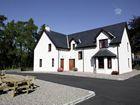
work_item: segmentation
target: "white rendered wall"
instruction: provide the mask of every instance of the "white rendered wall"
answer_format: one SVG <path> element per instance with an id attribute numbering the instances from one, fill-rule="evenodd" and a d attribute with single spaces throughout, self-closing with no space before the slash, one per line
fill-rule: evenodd
<path id="1" fill-rule="evenodd" d="M 95 54 L 96 53 L 99 51 L 99 40 L 104 39 L 108 39 L 108 42 L 110 42 L 110 39 L 105 34 L 101 33 L 100 34 L 97 38 L 96 40 L 97 42 L 97 47 L 94 48 L 84 49 L 75 50 L 71 49 L 70 51 L 66 51 L 64 50 L 60 51 L 60 59 L 64 59 L 64 70 L 67 71 L 69 70 L 69 59 L 75 59 L 75 67 L 78 68 L 78 71 L 83 72 L 83 71 L 86 72 L 94 72 L 95 68 L 94 62 L 93 62 L 94 60 L 92 58 Z M 97 66 L 96 68 L 96 72 L 98 73 L 102 73 L 111 74 L 112 71 L 117 71 L 118 69 L 117 59 L 116 58 L 112 58 L 112 69 L 108 69 L 107 66 L 107 59 L 104 60 L 105 65 L 104 63 L 105 68 L 104 69 L 100 69 L 98 68 L 98 64 L 95 66 Z M 117 55 L 117 47 L 114 47 L 112 46 L 107 49 L 109 50 L 115 54 Z M 79 60 L 78 57 L 78 52 L 81 51 L 83 52 L 83 59 Z M 72 44 L 75 44 L 75 41 L 72 41 L 71 44 L 72 47 Z M 96 63 L 99 61 L 95 60 L 97 61 Z M 84 63 L 84 67 L 83 65 Z"/>
<path id="2" fill-rule="evenodd" d="M 69 59 L 75 59 L 75 67 L 78 68 L 78 71 L 83 72 L 94 72 L 95 69 L 97 73 L 100 73 L 111 74 L 112 71 L 118 71 L 118 65 L 117 58 L 112 58 L 112 68 L 110 69 L 107 68 L 107 59 L 104 59 L 104 69 L 99 69 L 98 66 L 98 59 L 96 59 L 96 70 L 92 57 L 100 50 L 99 47 L 99 40 L 104 39 L 108 39 L 108 42 L 110 42 L 110 39 L 104 33 L 100 33 L 96 40 L 97 47 L 95 48 L 84 49 L 74 50 L 73 49 L 69 50 L 60 50 L 58 51 L 54 45 L 45 33 L 44 32 L 34 51 L 34 71 L 57 71 L 58 66 L 58 62 L 60 68 L 60 59 L 64 59 L 64 70 L 67 71 L 69 70 Z M 119 51 L 119 57 L 120 73 L 124 73 L 132 70 L 131 55 L 131 49 L 129 41 L 127 35 L 126 30 L 124 30 L 124 34 L 122 39 L 122 43 L 120 44 Z M 115 54 L 117 55 L 117 47 L 109 46 L 111 47 L 107 48 L 109 50 Z M 78 52 L 81 51 L 83 52 L 83 59 L 79 60 L 78 57 Z M 51 52 L 48 52 L 48 44 L 52 44 L 52 48 Z M 42 59 L 42 67 L 39 67 L 39 59 Z M 129 44 L 129 53 L 127 50 L 127 41 Z M 54 67 L 52 67 L 52 58 L 54 58 Z M 128 69 L 128 57 L 130 60 L 130 66 Z M 72 44 L 76 44 L 74 40 L 70 42 L 72 47 Z M 59 63 L 58 61 L 58 56 L 59 57 Z M 59 55 L 58 53 L 59 51 Z"/>
<path id="3" fill-rule="evenodd" d="M 131 50 L 130 43 L 128 37 L 126 29 L 124 29 L 122 40 L 119 48 L 119 58 L 120 70 L 120 74 L 132 71 L 132 65 Z M 128 63 L 128 57 L 129 59 L 129 66 Z M 128 44 L 128 50 L 127 47 L 127 42 Z"/>
<path id="4" fill-rule="evenodd" d="M 85 63 L 83 64 L 85 64 L 84 69 L 85 72 L 93 72 L 95 70 L 93 65 L 90 63 L 92 63 L 91 60 L 92 56 L 94 55 L 100 50 L 99 45 L 99 40 L 106 39 L 108 39 L 108 43 L 110 43 L 110 39 L 107 37 L 109 36 L 107 36 L 103 33 L 99 33 L 101 34 L 97 37 L 96 41 L 97 43 L 97 47 L 95 48 L 89 49 L 85 49 L 84 54 L 84 59 Z M 99 69 L 98 66 L 98 59 L 96 59 L 96 73 L 100 73 L 111 74 L 111 72 L 117 70 L 118 66 L 117 65 L 117 59 L 116 58 L 112 58 L 112 68 L 110 69 L 107 68 L 107 59 L 104 59 L 104 69 Z M 117 47 L 110 46 L 108 49 L 109 50 L 115 54 L 117 55 Z"/>
<path id="5" fill-rule="evenodd" d="M 42 72 L 51 71 L 57 71 L 58 65 L 58 52 L 55 47 L 54 45 L 48 37 L 45 32 L 44 32 L 39 41 L 34 51 L 34 71 L 39 72 L 44 71 Z M 48 52 L 48 44 L 51 44 L 51 52 Z M 42 67 L 39 67 L 39 59 L 42 59 Z M 52 67 L 52 58 L 54 58 L 54 67 Z"/>
<path id="6" fill-rule="evenodd" d="M 62 59 L 64 59 L 64 69 L 65 71 L 69 71 L 69 59 L 75 59 L 75 66 L 78 70 L 79 71 L 83 71 L 83 60 L 81 59 L 80 61 L 78 58 L 78 52 L 83 50 L 76 50 L 72 48 L 72 45 L 75 44 L 76 45 L 75 41 L 73 39 L 71 42 L 71 49 L 69 51 L 63 50 L 59 51 L 60 53 L 60 58 L 59 56 L 60 59 L 59 58 L 59 62 L 61 58 Z"/>

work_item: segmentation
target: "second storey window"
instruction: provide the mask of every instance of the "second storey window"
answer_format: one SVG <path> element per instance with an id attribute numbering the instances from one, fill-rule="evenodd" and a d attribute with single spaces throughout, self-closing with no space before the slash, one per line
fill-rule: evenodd
<path id="1" fill-rule="evenodd" d="M 79 60 L 82 59 L 82 51 L 79 51 L 78 54 L 78 58 Z"/>
<path id="2" fill-rule="evenodd" d="M 108 39 L 102 39 L 104 40 L 99 40 L 99 46 L 100 50 L 102 48 L 107 48 L 108 46 Z"/>
<path id="3" fill-rule="evenodd" d="M 48 50 L 50 53 L 51 49 L 51 44 L 48 44 Z"/>

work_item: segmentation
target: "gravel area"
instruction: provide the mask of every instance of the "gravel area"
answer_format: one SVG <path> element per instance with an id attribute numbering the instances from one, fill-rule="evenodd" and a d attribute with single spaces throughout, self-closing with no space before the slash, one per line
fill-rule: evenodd
<path id="1" fill-rule="evenodd" d="M 74 105 L 74 104 L 79 102 L 84 101 L 84 100 L 89 98 L 95 96 L 95 93 L 92 91 L 87 90 L 73 87 L 68 86 L 55 83 L 40 80 L 36 79 L 38 80 L 35 80 L 35 84 L 38 86 L 35 91 L 32 92 L 28 94 L 22 94 L 18 95 L 15 97 L 14 98 L 10 96 L 11 95 L 5 93 L 0 95 L 0 105 Z"/>

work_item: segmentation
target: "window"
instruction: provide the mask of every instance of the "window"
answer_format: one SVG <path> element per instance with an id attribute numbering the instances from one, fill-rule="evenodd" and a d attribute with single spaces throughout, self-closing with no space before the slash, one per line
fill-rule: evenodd
<path id="1" fill-rule="evenodd" d="M 39 67 L 42 67 L 42 59 L 39 59 Z"/>
<path id="2" fill-rule="evenodd" d="M 102 39 L 104 40 L 99 40 L 99 48 L 107 48 L 108 46 L 108 39 Z"/>
<path id="3" fill-rule="evenodd" d="M 52 58 L 52 67 L 54 67 L 54 58 Z"/>
<path id="4" fill-rule="evenodd" d="M 109 67 L 111 70 L 112 66 L 112 59 L 111 58 L 107 58 L 108 65 L 108 69 Z"/>
<path id="5" fill-rule="evenodd" d="M 98 58 L 98 67 L 100 68 L 104 68 L 104 58 Z"/>
<path id="6" fill-rule="evenodd" d="M 48 44 L 48 50 L 50 53 L 51 49 L 51 44 Z"/>
<path id="7" fill-rule="evenodd" d="M 127 41 L 127 50 L 129 53 L 129 46 Z"/>
<path id="8" fill-rule="evenodd" d="M 128 66 L 130 69 L 130 62 L 129 64 L 130 60 L 128 57 Z"/>
<path id="9" fill-rule="evenodd" d="M 73 44 L 73 49 L 75 49 L 75 44 Z"/>
<path id="10" fill-rule="evenodd" d="M 78 54 L 78 58 L 79 60 L 82 59 L 82 51 L 79 51 Z"/>

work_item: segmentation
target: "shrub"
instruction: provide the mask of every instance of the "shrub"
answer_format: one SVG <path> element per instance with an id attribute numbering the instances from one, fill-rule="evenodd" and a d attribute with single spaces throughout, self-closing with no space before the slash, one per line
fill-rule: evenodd
<path id="1" fill-rule="evenodd" d="M 78 71 L 78 69 L 77 68 L 73 68 L 73 71 Z"/>
<path id="2" fill-rule="evenodd" d="M 119 75 L 119 72 L 117 71 L 112 71 L 111 75 Z"/>
<path id="3" fill-rule="evenodd" d="M 140 70 L 140 64 L 136 64 L 134 67 L 134 69 L 139 70 Z"/>
<path id="4" fill-rule="evenodd" d="M 61 67 L 56 70 L 59 72 L 63 72 L 63 67 L 62 69 Z"/>

